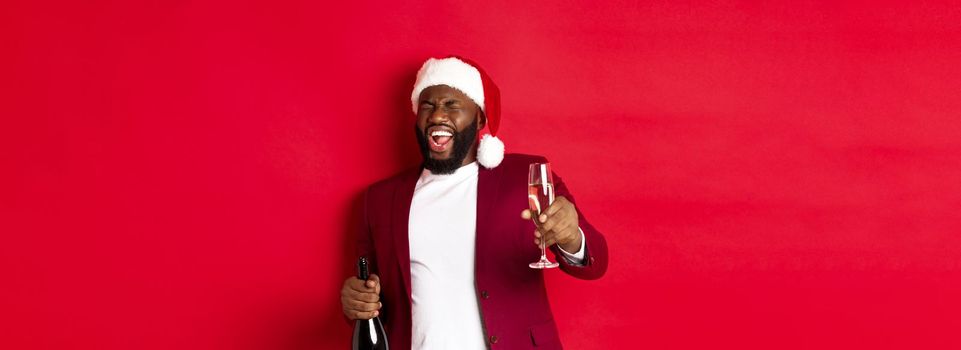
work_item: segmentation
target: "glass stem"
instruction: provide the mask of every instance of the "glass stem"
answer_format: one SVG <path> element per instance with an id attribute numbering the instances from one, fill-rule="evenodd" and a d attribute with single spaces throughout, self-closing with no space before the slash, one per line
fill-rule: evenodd
<path id="1" fill-rule="evenodd" d="M 545 261 L 546 259 L 546 241 L 542 235 L 540 242 L 541 254 L 541 261 Z"/>

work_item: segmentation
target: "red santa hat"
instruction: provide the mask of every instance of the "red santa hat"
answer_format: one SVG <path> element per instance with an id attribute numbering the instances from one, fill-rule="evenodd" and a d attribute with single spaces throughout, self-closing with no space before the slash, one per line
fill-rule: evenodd
<path id="1" fill-rule="evenodd" d="M 477 154 L 478 162 L 486 168 L 491 169 L 499 165 L 503 159 L 505 150 L 503 142 L 496 137 L 500 116 L 500 91 L 487 74 L 475 62 L 456 56 L 451 56 L 443 59 L 430 58 L 425 62 L 417 73 L 417 78 L 411 96 L 412 110 L 416 114 L 418 110 L 419 95 L 426 88 L 438 85 L 446 85 L 459 90 L 473 100 L 487 117 L 487 126 L 489 134 L 482 136 L 479 143 Z"/>

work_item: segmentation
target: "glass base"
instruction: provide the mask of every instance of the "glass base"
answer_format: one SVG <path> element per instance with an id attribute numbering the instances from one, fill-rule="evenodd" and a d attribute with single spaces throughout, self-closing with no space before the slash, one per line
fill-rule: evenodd
<path id="1" fill-rule="evenodd" d="M 532 263 L 529 264 L 529 267 L 535 269 L 545 269 L 556 268 L 560 265 L 556 262 L 552 262 L 546 259 L 541 259 L 540 261 Z"/>

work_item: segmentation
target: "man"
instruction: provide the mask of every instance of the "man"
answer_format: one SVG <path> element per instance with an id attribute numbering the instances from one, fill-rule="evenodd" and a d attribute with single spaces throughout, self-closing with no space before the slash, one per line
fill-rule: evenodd
<path id="1" fill-rule="evenodd" d="M 358 255 L 369 258 L 372 272 L 367 282 L 351 276 L 344 283 L 341 295 L 343 313 L 350 319 L 367 319 L 380 315 L 393 349 L 496 349 L 561 348 L 543 280 L 544 271 L 527 267 L 540 256 L 539 241 L 543 239 L 554 253 L 562 271 L 581 279 L 601 278 L 607 267 L 607 241 L 576 209 L 573 198 L 561 178 L 554 174 L 555 202 L 540 216 L 535 231 L 527 201 L 528 168 L 530 163 L 547 161 L 543 157 L 517 154 L 503 155 L 503 144 L 495 137 L 500 119 L 499 92 L 487 74 L 475 64 L 462 58 L 452 57 L 427 60 L 419 71 L 410 101 L 416 117 L 415 131 L 424 161 L 422 165 L 370 186 L 365 196 L 362 231 L 357 233 Z M 487 127 L 490 133 L 476 143 L 478 131 Z"/>

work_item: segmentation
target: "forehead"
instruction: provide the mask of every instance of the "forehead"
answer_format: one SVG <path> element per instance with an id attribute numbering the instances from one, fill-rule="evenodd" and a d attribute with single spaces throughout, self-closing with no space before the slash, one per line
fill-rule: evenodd
<path id="1" fill-rule="evenodd" d="M 423 89 L 419 96 L 419 100 L 430 100 L 450 98 L 459 99 L 457 100 L 473 102 L 472 100 L 459 90 L 447 85 L 436 85 Z"/>

